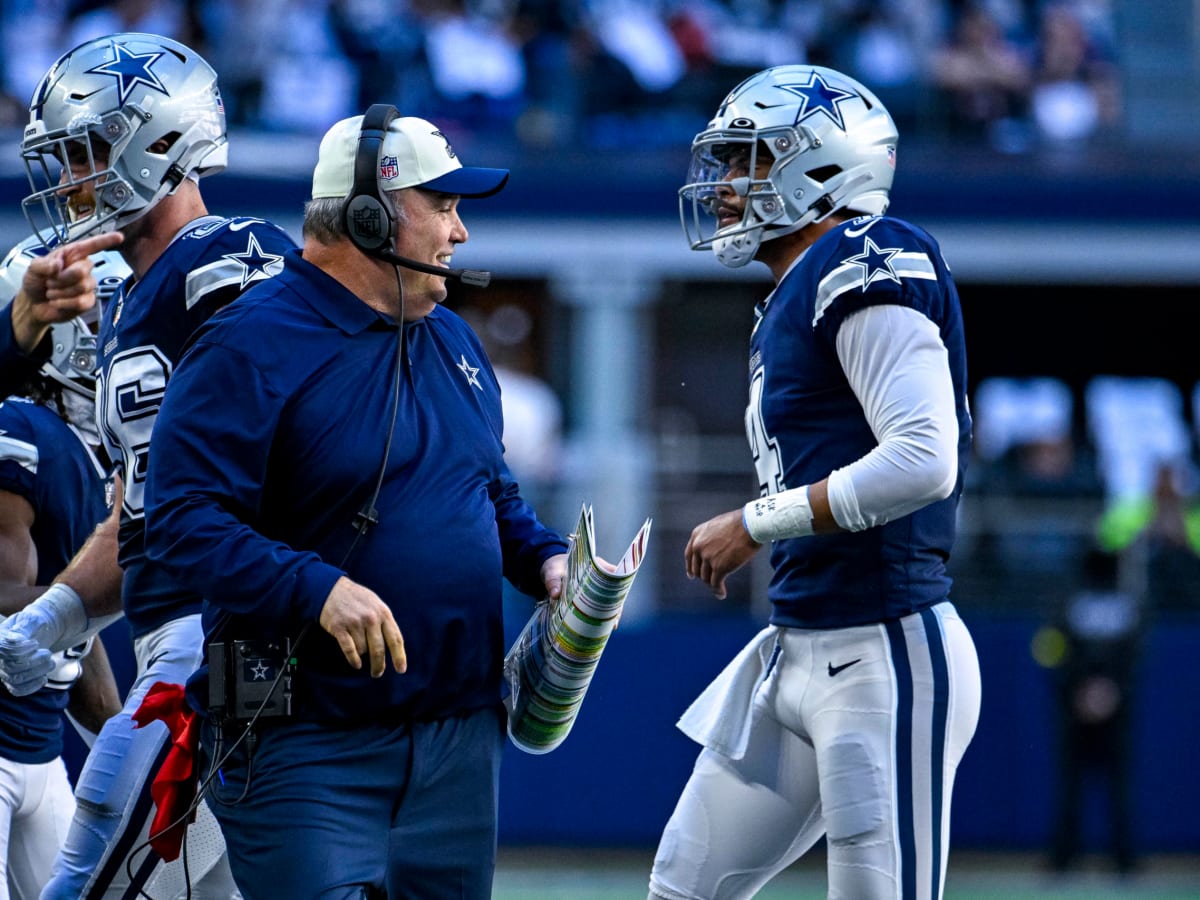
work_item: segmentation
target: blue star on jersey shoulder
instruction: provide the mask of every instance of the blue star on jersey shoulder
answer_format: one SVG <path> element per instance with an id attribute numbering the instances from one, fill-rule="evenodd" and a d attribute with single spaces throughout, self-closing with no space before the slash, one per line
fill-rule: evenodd
<path id="1" fill-rule="evenodd" d="M 153 71 L 153 66 L 165 53 L 158 51 L 142 54 L 135 53 L 123 45 L 114 43 L 113 47 L 115 55 L 113 60 L 88 70 L 88 74 L 110 75 L 118 80 L 119 103 L 123 105 L 134 88 L 140 84 L 169 96 L 169 93 L 157 73 Z"/>
<path id="2" fill-rule="evenodd" d="M 843 259 L 843 264 L 852 264 L 862 268 L 862 289 L 866 290 L 873 281 L 881 279 L 891 280 L 900 283 L 900 278 L 893 267 L 892 259 L 901 252 L 901 248 L 879 248 L 869 237 L 865 237 L 863 253 Z"/>
<path id="3" fill-rule="evenodd" d="M 243 268 L 241 283 L 243 289 L 253 281 L 269 278 L 278 272 L 283 260 L 282 256 L 277 254 L 265 253 L 262 249 L 254 233 L 249 233 L 247 248 L 244 253 L 226 254 L 225 258 L 240 264 Z M 274 266 L 274 271 L 268 271 Z"/>
<path id="4" fill-rule="evenodd" d="M 807 118 L 820 113 L 825 115 L 841 130 L 845 131 L 845 123 L 840 108 L 842 102 L 859 96 L 853 92 L 846 91 L 830 86 L 819 73 L 812 71 L 806 83 L 784 84 L 777 85 L 778 88 L 801 98 L 802 102 L 794 124 L 798 124 Z"/>

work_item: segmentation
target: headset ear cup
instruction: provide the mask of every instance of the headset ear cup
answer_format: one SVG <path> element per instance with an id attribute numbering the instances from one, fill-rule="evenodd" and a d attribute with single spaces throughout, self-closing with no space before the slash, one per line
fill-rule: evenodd
<path id="1" fill-rule="evenodd" d="M 398 116 L 398 109 L 388 104 L 373 104 L 364 115 L 358 140 L 354 165 L 354 184 L 343 208 L 343 224 L 347 235 L 353 244 L 364 253 L 373 254 L 393 251 L 392 211 L 388 200 L 380 194 L 378 178 L 380 158 L 386 134 L 392 120 Z"/>
<path id="2" fill-rule="evenodd" d="M 376 197 L 363 194 L 357 194 L 348 198 L 344 210 L 346 232 L 356 247 L 366 253 L 373 253 L 383 250 L 391 250 L 392 233 L 391 216 L 386 204 L 382 202 Z"/>

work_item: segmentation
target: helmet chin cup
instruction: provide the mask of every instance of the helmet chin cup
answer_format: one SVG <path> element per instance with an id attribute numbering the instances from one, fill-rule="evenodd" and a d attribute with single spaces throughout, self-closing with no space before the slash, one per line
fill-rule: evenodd
<path id="1" fill-rule="evenodd" d="M 761 243 L 764 230 L 760 227 L 721 237 L 715 237 L 712 241 L 713 252 L 719 262 L 729 268 L 742 268 L 753 260 Z"/>

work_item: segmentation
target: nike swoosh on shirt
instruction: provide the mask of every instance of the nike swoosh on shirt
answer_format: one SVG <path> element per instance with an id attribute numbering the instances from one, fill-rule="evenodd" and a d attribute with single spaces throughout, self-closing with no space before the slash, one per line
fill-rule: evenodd
<path id="1" fill-rule="evenodd" d="M 847 229 L 844 233 L 846 237 L 855 238 L 864 234 L 880 220 L 877 219 L 873 219 L 859 229 Z"/>
<path id="2" fill-rule="evenodd" d="M 827 671 L 830 677 L 836 676 L 837 674 L 861 661 L 861 658 L 857 658 L 853 660 L 835 667 L 830 661 L 827 665 L 828 667 Z"/>
<path id="3" fill-rule="evenodd" d="M 264 221 L 257 219 L 251 219 L 235 222 L 231 222 L 229 226 L 229 231 L 234 232 L 239 231 L 249 226 Z"/>

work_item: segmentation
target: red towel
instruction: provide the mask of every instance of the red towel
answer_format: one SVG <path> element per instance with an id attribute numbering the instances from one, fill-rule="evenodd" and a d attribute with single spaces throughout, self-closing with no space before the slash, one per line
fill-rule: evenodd
<path id="1" fill-rule="evenodd" d="M 194 819 L 194 812 L 188 814 L 196 795 L 197 785 L 195 767 L 200 728 L 197 714 L 187 705 L 183 685 L 157 682 L 150 688 L 133 717 L 135 727 L 144 727 L 154 721 L 162 720 L 170 730 L 171 746 L 151 786 L 151 795 L 156 805 L 156 810 L 151 826 L 149 843 L 164 861 L 171 861 L 178 858 L 188 823 Z"/>

